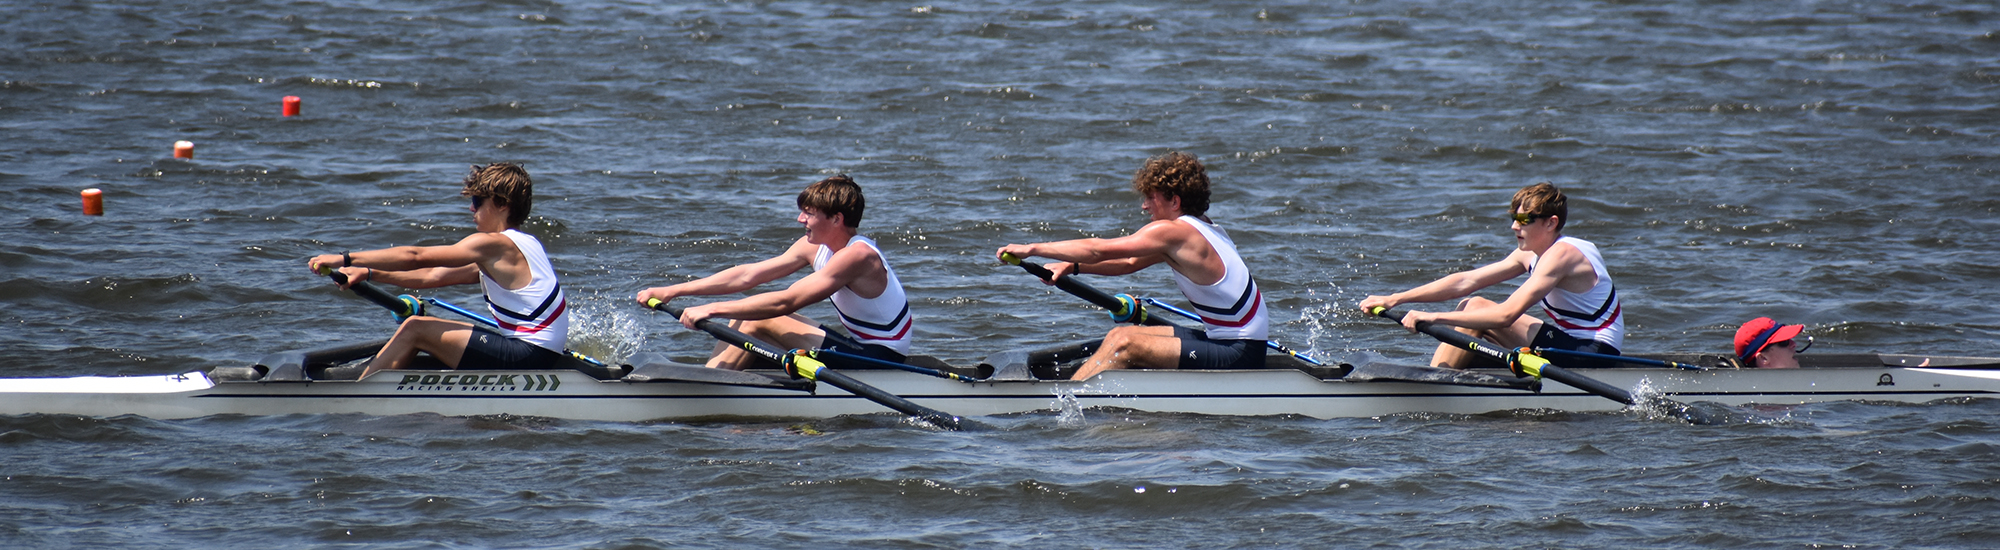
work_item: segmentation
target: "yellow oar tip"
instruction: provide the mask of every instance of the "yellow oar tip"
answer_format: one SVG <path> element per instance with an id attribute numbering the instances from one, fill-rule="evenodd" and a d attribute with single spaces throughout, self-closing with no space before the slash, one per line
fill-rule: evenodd
<path id="1" fill-rule="evenodd" d="M 1368 311 L 1370 315 L 1381 315 L 1388 308 L 1377 306 L 1372 308 Z"/>
<path id="2" fill-rule="evenodd" d="M 662 302 L 657 298 L 649 298 L 646 303 L 647 307 L 652 308 L 657 308 Z"/>
<path id="3" fill-rule="evenodd" d="M 1000 258 L 1007 263 L 1013 265 L 1021 265 L 1022 259 L 1010 253 L 1001 253 Z"/>

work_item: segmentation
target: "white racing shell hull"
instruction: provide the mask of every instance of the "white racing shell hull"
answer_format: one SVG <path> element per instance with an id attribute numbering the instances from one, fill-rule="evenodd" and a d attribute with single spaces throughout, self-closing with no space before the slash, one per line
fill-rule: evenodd
<path id="1" fill-rule="evenodd" d="M 214 382 L 202 373 L 148 376 L 0 379 L 0 415 L 59 414 L 104 417 L 127 415 L 172 419 L 217 415 L 366 414 L 514 415 L 602 421 L 634 421 L 720 417 L 818 418 L 887 412 L 881 406 L 822 383 L 815 392 L 683 382 L 602 381 L 575 371 L 390 371 L 357 381 Z M 894 370 L 843 370 L 859 381 L 921 404 L 964 417 L 1059 410 L 1068 399 L 1081 406 L 1214 415 L 1299 415 L 1318 418 L 1365 417 L 1412 412 L 1473 414 L 1516 409 L 1615 411 L 1624 405 L 1549 380 L 1540 391 L 1387 381 L 1323 380 L 1296 370 L 1230 371 L 1111 371 L 1085 382 L 1027 380 L 967 383 Z M 1689 370 L 1637 368 L 1577 370 L 1611 385 L 1691 403 L 1750 404 L 1797 404 L 1847 400 L 1912 402 L 2000 396 L 2000 370 L 1982 368 L 1839 367 L 1778 370 Z"/>

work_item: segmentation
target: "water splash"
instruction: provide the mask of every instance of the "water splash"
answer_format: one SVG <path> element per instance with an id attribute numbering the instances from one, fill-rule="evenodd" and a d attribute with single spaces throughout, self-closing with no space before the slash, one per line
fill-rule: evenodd
<path id="1" fill-rule="evenodd" d="M 629 305 L 629 298 L 623 295 L 607 296 L 594 292 L 583 296 L 573 293 L 569 296 L 570 328 L 568 348 L 609 363 L 623 362 L 643 348 L 647 338 L 640 319 L 630 312 L 638 310 Z"/>
<path id="2" fill-rule="evenodd" d="M 1056 398 L 1050 407 L 1058 413 L 1057 420 L 1058 426 L 1070 428 L 1082 427 L 1089 424 L 1084 412 L 1084 407 L 1072 392 L 1059 385 L 1053 391 Z"/>
<path id="3" fill-rule="evenodd" d="M 1300 320 L 1307 328 L 1306 349 L 1299 352 L 1323 360 L 1333 354 L 1327 350 L 1321 350 L 1318 346 L 1322 338 L 1330 336 L 1334 333 L 1331 323 L 1339 319 L 1342 314 L 1342 293 L 1337 285 L 1327 283 L 1331 290 L 1330 295 L 1322 296 L 1316 289 L 1306 288 L 1307 300 L 1313 303 L 1301 309 Z"/>

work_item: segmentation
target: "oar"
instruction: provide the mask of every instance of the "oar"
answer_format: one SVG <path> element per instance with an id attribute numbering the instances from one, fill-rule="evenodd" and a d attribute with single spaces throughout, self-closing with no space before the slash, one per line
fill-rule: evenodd
<path id="1" fill-rule="evenodd" d="M 425 313 L 425 305 L 435 305 L 490 328 L 499 328 L 498 323 L 487 317 L 434 298 L 419 299 L 409 295 L 393 296 L 366 281 L 349 284 L 349 289 L 371 302 L 390 310 L 398 320 Z M 575 359 L 596 367 L 607 369 L 613 368 L 601 361 L 572 350 L 564 349 L 565 353 Z M 344 274 L 325 267 L 322 272 L 335 282 L 341 284 L 348 284 L 348 279 Z M 618 374 L 606 370 L 605 375 L 614 377 Z"/>
<path id="2" fill-rule="evenodd" d="M 1042 265 L 1027 261 L 1011 254 L 1002 254 L 1001 259 L 1007 263 L 1019 266 L 1028 272 L 1046 281 L 1053 281 L 1057 288 L 1108 310 L 1115 320 L 1143 325 L 1162 326 L 1173 326 L 1171 322 L 1164 319 L 1154 318 L 1147 315 L 1143 306 L 1128 296 L 1113 296 L 1095 288 L 1073 276 L 1057 279 L 1052 272 Z"/>
<path id="3" fill-rule="evenodd" d="M 1141 298 L 1142 302 L 1182 316 L 1198 322 L 1202 319 L 1197 314 L 1154 298 Z M 1266 340 L 1267 347 L 1316 366 L 1325 366 L 1323 363 L 1307 355 L 1293 350 L 1274 341 Z"/>
<path id="4" fill-rule="evenodd" d="M 1531 353 L 1507 350 L 1446 327 L 1427 322 L 1419 322 L 1416 326 L 1417 330 L 1450 345 L 1500 361 L 1519 375 L 1550 379 L 1629 406 L 1639 404 L 1638 400 L 1625 390 L 1567 370 Z M 1692 423 L 1704 425 L 1715 423 L 1707 414 L 1679 402 L 1655 396 L 1653 403 Z M 1392 320 L 1400 322 L 1403 315 L 1378 306 L 1370 313 Z"/>
<path id="5" fill-rule="evenodd" d="M 408 317 L 422 314 L 422 303 L 410 295 L 394 296 L 366 282 L 357 282 L 349 285 L 349 289 L 365 299 L 387 309 L 394 314 L 399 321 Z M 329 267 L 322 266 L 319 272 L 339 284 L 348 284 L 348 278 L 342 273 Z"/>
<path id="6" fill-rule="evenodd" d="M 1593 353 L 1537 347 L 1532 350 L 1536 355 L 1554 355 L 1603 361 L 1689 370 L 1709 370 L 1709 368 L 1686 363 L 1604 354 Z"/>
<path id="7" fill-rule="evenodd" d="M 786 371 L 803 378 L 825 382 L 846 391 L 907 415 L 919 418 L 933 425 L 950 430 L 963 430 L 960 417 L 925 407 L 866 384 L 826 367 L 821 361 L 804 353 L 788 353 L 712 319 L 704 319 L 696 324 L 696 328 L 703 330 L 724 343 L 741 348 L 757 356 L 782 366 Z M 665 312 L 677 318 L 681 316 L 683 308 L 670 306 L 656 298 L 645 304 L 650 308 Z"/>

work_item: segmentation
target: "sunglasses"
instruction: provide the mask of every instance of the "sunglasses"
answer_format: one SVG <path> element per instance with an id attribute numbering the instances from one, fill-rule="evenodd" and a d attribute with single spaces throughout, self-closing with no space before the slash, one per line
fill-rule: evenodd
<path id="1" fill-rule="evenodd" d="M 1508 216 L 1514 221 L 1523 225 L 1529 225 L 1534 223 L 1540 219 L 1550 217 L 1547 215 L 1538 215 L 1523 213 L 1515 213 Z"/>
<path id="2" fill-rule="evenodd" d="M 1802 344 L 1792 340 L 1787 340 L 1770 344 L 1768 347 L 1774 347 L 1793 348 L 1794 353 L 1798 353 L 1803 352 L 1810 348 L 1813 342 L 1811 338 L 1807 337 L 1806 341 Z"/>
<path id="3" fill-rule="evenodd" d="M 471 210 L 475 212 L 482 206 L 486 198 L 479 196 L 471 196 Z"/>

